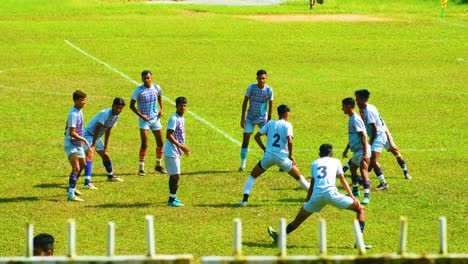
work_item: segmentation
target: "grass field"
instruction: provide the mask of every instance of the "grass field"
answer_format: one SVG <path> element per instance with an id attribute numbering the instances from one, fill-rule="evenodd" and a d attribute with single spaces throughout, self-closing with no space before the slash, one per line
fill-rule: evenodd
<path id="1" fill-rule="evenodd" d="M 145 215 L 154 214 L 157 254 L 193 254 L 198 263 L 201 256 L 232 254 L 233 219 L 239 217 L 243 222 L 243 254 L 248 255 L 276 255 L 278 251 L 265 232 L 268 225 L 276 226 L 281 216 L 292 221 L 306 195 L 290 177 L 273 169 L 257 180 L 248 207 L 239 209 L 231 206 L 241 199 L 243 186 L 248 173 L 238 173 L 241 105 L 246 86 L 255 81 L 255 72 L 262 67 L 269 72 L 269 83 L 275 90 L 275 105 L 287 104 L 291 107 L 295 138 L 294 152 L 300 168 L 306 176 L 310 175 L 309 163 L 316 158 L 319 145 L 326 142 L 334 144 L 338 159 L 347 141 L 347 117 L 341 112 L 341 100 L 363 87 L 371 91 L 370 101 L 379 108 L 404 156 L 414 179 L 406 182 L 398 165 L 389 153 L 383 155 L 381 162 L 391 190 L 371 193 L 372 202 L 367 208 L 366 240 L 374 246 L 370 254 L 397 252 L 398 248 L 399 218 L 403 215 L 409 218 L 408 251 L 418 253 L 438 253 L 438 216 L 446 216 L 448 224 L 449 253 L 467 253 L 467 218 L 468 116 L 465 106 L 468 96 L 468 6 L 449 2 L 443 23 L 439 21 L 440 5 L 439 1 L 412 1 L 394 0 L 344 1 L 330 0 L 310 11 L 307 1 L 295 1 L 276 6 L 248 7 L 173 5 L 150 5 L 123 1 L 1 0 L 0 5 L 0 143 L 0 191 L 0 256 L 24 255 L 24 227 L 27 222 L 35 225 L 35 233 L 50 232 L 56 237 L 56 255 L 65 255 L 67 251 L 67 218 L 77 220 L 77 255 L 105 255 L 106 223 L 111 220 L 116 223 L 116 255 L 146 254 Z M 174 209 L 165 206 L 168 192 L 167 177 L 151 173 L 144 177 L 137 176 L 139 143 L 137 118 L 127 106 L 112 134 L 110 147 L 115 173 L 126 180 L 121 183 L 106 183 L 105 171 L 97 157 L 94 168 L 94 181 L 100 190 L 84 192 L 85 203 L 67 203 L 65 190 L 70 169 L 63 150 L 64 123 L 72 102 L 71 93 L 79 88 L 88 94 L 88 103 L 84 109 L 85 121 L 89 121 L 99 110 L 109 107 L 114 97 L 124 97 L 128 102 L 144 68 L 153 70 L 156 83 L 161 85 L 166 99 L 163 127 L 174 108 L 171 102 L 178 96 L 187 96 L 191 113 L 186 116 L 187 141 L 192 151 L 191 156 L 182 160 L 183 173 L 178 194 L 187 207 Z M 319 215 L 314 215 L 288 238 L 288 255 L 318 254 L 317 220 L 322 217 L 327 220 L 329 254 L 354 254 L 352 228 L 353 214 L 328 207 Z M 383 21 L 268 22 L 244 17 L 244 15 L 309 14 L 354 14 L 374 16 L 387 19 Z M 263 154 L 252 140 L 247 167 L 252 168 Z M 147 168 L 154 166 L 154 151 L 148 151 Z M 376 177 L 372 174 L 372 185 L 378 184 Z M 152 139 L 150 149 L 156 145 Z"/>

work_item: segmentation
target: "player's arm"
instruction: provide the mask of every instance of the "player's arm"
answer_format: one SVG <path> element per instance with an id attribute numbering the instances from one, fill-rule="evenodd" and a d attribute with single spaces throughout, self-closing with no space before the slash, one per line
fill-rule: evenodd
<path id="1" fill-rule="evenodd" d="M 309 187 L 306 199 L 306 202 L 309 201 L 312 196 L 314 184 L 314 177 L 311 177 L 311 180 L 310 187 Z"/>
<path id="2" fill-rule="evenodd" d="M 377 127 L 376 123 L 371 123 L 372 132 L 370 138 L 369 143 L 372 145 L 377 135 Z"/>
<path id="3" fill-rule="evenodd" d="M 338 174 L 340 182 L 341 182 L 341 184 L 347 193 L 350 198 L 355 199 L 356 199 L 352 193 L 352 192 L 346 179 L 345 178 L 344 174 L 343 173 L 339 173 L 341 174 Z"/>
<path id="4" fill-rule="evenodd" d="M 273 100 L 270 100 L 268 104 L 269 105 L 268 108 L 268 113 L 267 122 L 271 120 L 272 114 L 273 104 Z"/>
<path id="5" fill-rule="evenodd" d="M 366 135 L 363 131 L 359 131 L 358 133 L 360 137 L 363 150 L 363 156 L 366 156 L 367 154 L 367 140 Z"/>
<path id="6" fill-rule="evenodd" d="M 254 137 L 255 139 L 255 140 L 262 150 L 265 151 L 266 149 L 266 148 L 261 139 L 262 134 L 259 132 L 257 132 Z"/>
<path id="7" fill-rule="evenodd" d="M 163 101 L 161 96 L 159 94 L 157 97 L 159 108 L 158 117 L 161 117 L 163 114 Z"/>
<path id="8" fill-rule="evenodd" d="M 90 144 L 89 143 L 85 138 L 81 136 L 76 132 L 76 128 L 74 127 L 69 127 L 69 135 L 73 138 L 77 140 L 83 141 L 87 146 L 89 148 L 90 148 Z"/>
<path id="9" fill-rule="evenodd" d="M 287 138 L 288 150 L 289 153 L 288 154 L 289 160 L 290 158 L 293 162 L 293 164 L 297 166 L 296 162 L 292 154 L 293 146 L 293 138 L 292 136 L 288 136 Z"/>
<path id="10" fill-rule="evenodd" d="M 172 144 L 181 149 L 184 153 L 184 154 L 188 156 L 190 154 L 190 150 L 189 147 L 177 141 L 177 140 L 174 135 L 174 130 L 170 129 L 167 129 L 166 132 L 166 139 L 172 143 Z"/>
<path id="11" fill-rule="evenodd" d="M 242 128 L 245 128 L 245 121 L 246 115 L 245 117 L 246 112 L 249 99 L 249 97 L 247 96 L 245 96 L 244 99 L 242 106 L 241 119 L 240 123 Z"/>
<path id="12" fill-rule="evenodd" d="M 95 128 L 93 135 L 93 139 L 91 145 L 92 148 L 95 148 L 96 143 L 98 139 L 99 134 L 101 130 L 103 127 L 103 125 L 99 122 L 97 122 L 96 126 L 96 130 Z"/>
<path id="13" fill-rule="evenodd" d="M 104 141 L 104 153 L 107 152 L 108 145 L 111 133 L 112 128 L 110 128 L 105 132 Z"/>
<path id="14" fill-rule="evenodd" d="M 141 113 L 136 106 L 136 101 L 135 99 L 131 99 L 130 104 L 130 109 L 138 116 L 142 119 L 146 121 L 150 120 L 149 119 L 146 115 L 141 114 Z"/>

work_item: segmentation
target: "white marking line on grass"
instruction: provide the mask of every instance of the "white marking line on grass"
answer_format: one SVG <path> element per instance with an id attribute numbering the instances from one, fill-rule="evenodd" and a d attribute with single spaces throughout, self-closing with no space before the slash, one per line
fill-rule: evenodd
<path id="1" fill-rule="evenodd" d="M 466 62 L 464 63 L 468 62 L 468 60 L 466 60 L 463 58 L 457 58 L 456 60 L 460 62 Z"/>
<path id="2" fill-rule="evenodd" d="M 453 25 L 463 27 L 468 27 L 468 25 L 457 23 L 443 21 L 443 23 L 450 24 L 448 25 Z"/>
<path id="3" fill-rule="evenodd" d="M 130 78 L 130 77 L 116 69 L 107 63 L 93 56 L 80 48 L 69 41 L 65 39 L 64 41 L 70 46 L 84 55 L 98 62 L 106 67 L 111 70 L 120 75 L 125 79 L 136 85 L 140 85 L 140 83 Z M 198 120 L 219 133 L 232 142 L 239 146 L 241 146 L 240 142 L 233 138 L 228 134 L 218 128 L 203 118 L 193 112 L 189 110 L 188 113 L 190 114 Z M 172 105 L 176 104 L 171 99 L 165 96 L 162 96 L 164 100 L 169 101 Z"/>

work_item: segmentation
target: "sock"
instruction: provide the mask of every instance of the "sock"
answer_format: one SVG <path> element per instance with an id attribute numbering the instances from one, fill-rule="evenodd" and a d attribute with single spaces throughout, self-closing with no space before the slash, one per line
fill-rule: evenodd
<path id="1" fill-rule="evenodd" d="M 169 197 L 168 202 L 170 203 L 174 202 L 177 196 L 174 194 L 170 194 Z"/>
<path id="2" fill-rule="evenodd" d="M 92 172 L 92 169 L 93 161 L 89 160 L 86 161 L 86 166 L 84 170 L 85 172 L 85 176 L 91 176 Z"/>
<path id="3" fill-rule="evenodd" d="M 144 172 L 144 162 L 141 162 L 140 160 L 139 165 L 139 170 L 143 170 Z"/>
<path id="4" fill-rule="evenodd" d="M 146 149 L 140 149 L 139 154 L 139 161 L 141 165 L 142 161 L 144 164 L 146 157 Z"/>
<path id="5" fill-rule="evenodd" d="M 156 164 L 157 166 L 161 166 L 161 163 L 163 151 L 162 147 L 156 147 Z"/>
<path id="6" fill-rule="evenodd" d="M 68 197 L 70 198 L 74 196 L 74 192 L 75 190 L 76 184 L 78 177 L 76 174 L 72 173 L 71 173 L 69 177 L 69 184 Z"/>
<path id="7" fill-rule="evenodd" d="M 108 177 L 109 176 L 113 176 L 113 168 L 111 160 L 108 160 L 104 161 L 103 159 L 103 164 L 107 172 Z"/>
<path id="8" fill-rule="evenodd" d="M 250 174 L 245 184 L 244 189 L 244 194 L 250 195 L 251 191 L 252 191 L 255 180 L 256 179 L 252 176 Z M 245 200 L 243 201 L 248 201 L 246 200 Z M 244 197 L 245 199 L 245 196 Z M 248 199 L 248 196 L 247 197 Z"/>
<path id="9" fill-rule="evenodd" d="M 348 161 L 344 166 L 343 169 L 343 173 L 345 173 L 350 167 L 350 165 Z"/>
<path id="10" fill-rule="evenodd" d="M 384 184 L 386 183 L 385 178 L 384 176 L 381 168 L 375 168 L 374 171 L 378 178 L 380 182 L 380 183 Z"/>
<path id="11" fill-rule="evenodd" d="M 299 182 L 301 186 L 304 190 L 308 191 L 310 187 L 310 183 L 305 179 L 303 175 L 301 175 L 298 181 L 299 181 Z"/>
<path id="12" fill-rule="evenodd" d="M 286 228 L 286 234 L 289 234 L 295 230 L 297 228 L 294 227 L 290 224 L 288 224 Z"/>
<path id="13" fill-rule="evenodd" d="M 364 197 L 365 197 L 369 198 L 370 190 L 370 181 L 365 181 L 363 185 L 364 189 Z"/>
<path id="14" fill-rule="evenodd" d="M 246 160 L 248 151 L 250 149 L 246 148 L 241 148 L 241 154 L 240 152 L 241 162 L 241 167 L 244 168 L 245 168 L 246 164 Z"/>
<path id="15" fill-rule="evenodd" d="M 402 159 L 400 160 L 398 160 L 397 159 L 398 163 L 402 169 L 405 174 L 409 173 L 408 172 L 405 161 Z"/>
<path id="16" fill-rule="evenodd" d="M 365 222 L 363 221 L 359 221 L 359 224 L 361 232 L 362 234 L 364 232 L 365 224 Z"/>
<path id="17" fill-rule="evenodd" d="M 90 184 L 91 182 L 91 176 L 85 176 L 84 186 L 85 184 L 85 186 Z"/>

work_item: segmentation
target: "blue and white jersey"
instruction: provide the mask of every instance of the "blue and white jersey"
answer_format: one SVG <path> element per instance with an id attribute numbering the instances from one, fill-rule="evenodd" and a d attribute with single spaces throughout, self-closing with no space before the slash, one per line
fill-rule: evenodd
<path id="1" fill-rule="evenodd" d="M 252 84 L 248 86 L 248 87 L 244 96 L 249 97 L 250 101 L 246 119 L 250 120 L 254 124 L 261 124 L 267 122 L 267 110 L 268 102 L 273 100 L 273 89 L 267 85 L 263 89 L 259 88 L 257 84 Z"/>
<path id="2" fill-rule="evenodd" d="M 266 152 L 275 153 L 280 153 L 288 155 L 289 154 L 288 143 L 287 137 L 289 136 L 293 137 L 293 129 L 292 124 L 282 119 L 274 120 L 267 123 L 260 129 L 259 133 L 263 135 L 267 135 Z"/>
<path id="3" fill-rule="evenodd" d="M 142 114 L 147 116 L 151 119 L 157 118 L 158 112 L 159 112 L 158 107 L 158 96 L 162 96 L 162 91 L 161 87 L 156 84 L 152 84 L 152 87 L 148 88 L 143 85 L 136 88 L 131 98 L 137 102 L 138 109 Z"/>
<path id="4" fill-rule="evenodd" d="M 314 196 L 332 191 L 337 192 L 336 181 L 336 175 L 343 174 L 343 170 L 340 162 L 338 159 L 326 156 L 328 157 L 322 157 L 312 162 L 311 167 L 311 176 L 314 180 L 313 192 Z"/>
<path id="5" fill-rule="evenodd" d="M 348 131 L 349 145 L 352 152 L 355 152 L 361 149 L 362 149 L 362 145 L 361 138 L 359 134 L 359 132 L 363 132 L 364 133 L 366 138 L 367 138 L 366 128 L 364 123 L 361 117 L 356 113 L 355 113 L 349 118 L 348 127 Z"/>
<path id="6" fill-rule="evenodd" d="M 176 113 L 172 114 L 168 121 L 167 128 L 167 130 L 173 130 L 174 132 L 173 134 L 175 138 L 179 143 L 184 144 L 185 144 L 185 120 L 183 116 L 179 116 L 176 111 Z M 164 146 L 164 156 L 180 158 L 182 156 L 183 152 L 181 149 L 168 140 Z"/>
<path id="7" fill-rule="evenodd" d="M 368 135 L 372 135 L 372 128 L 373 130 L 372 124 L 375 124 L 377 128 L 376 134 L 386 133 L 384 132 L 387 130 L 386 126 L 377 109 L 374 105 L 368 104 L 366 104 L 368 105 L 364 108 L 362 118 L 366 126 L 366 130 Z"/>
<path id="8" fill-rule="evenodd" d="M 77 140 L 71 137 L 69 131 L 70 128 L 75 128 L 75 131 L 78 135 L 83 136 L 83 126 L 84 120 L 83 113 L 82 111 L 77 109 L 73 106 L 70 111 L 68 115 L 65 131 L 65 144 L 66 146 L 70 144 L 80 147 L 81 147 L 83 143 L 81 140 Z"/>
<path id="9" fill-rule="evenodd" d="M 115 117 L 112 113 L 112 108 L 108 108 L 101 111 L 93 117 L 93 119 L 89 122 L 84 131 L 84 135 L 87 137 L 93 137 L 95 131 L 97 127 L 97 126 L 99 122 L 102 126 L 101 130 L 100 130 L 97 138 L 103 137 L 101 136 L 105 134 L 105 132 L 111 128 L 115 127 L 119 118 L 119 115 L 115 115 Z"/>

